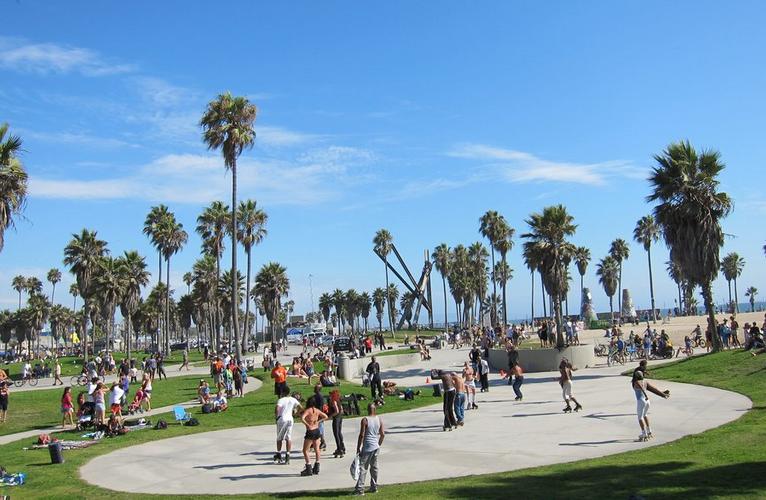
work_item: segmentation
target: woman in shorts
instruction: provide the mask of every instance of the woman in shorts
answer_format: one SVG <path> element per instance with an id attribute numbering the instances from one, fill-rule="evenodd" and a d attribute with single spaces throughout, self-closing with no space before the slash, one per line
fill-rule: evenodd
<path id="1" fill-rule="evenodd" d="M 0 423 L 6 422 L 7 411 L 8 407 L 9 393 L 8 386 L 9 388 L 9 379 L 0 382 Z"/>
<path id="2" fill-rule="evenodd" d="M 71 387 L 67 386 L 64 390 L 61 400 L 62 426 L 62 428 L 66 427 L 66 420 L 69 416 L 69 421 L 72 426 L 75 425 L 73 420 L 74 412 L 73 402 L 71 392 Z"/>
<path id="3" fill-rule="evenodd" d="M 305 469 L 301 472 L 301 476 L 309 476 L 319 474 L 321 432 L 319 427 L 320 423 L 327 419 L 327 415 L 315 407 L 314 398 L 308 398 L 307 407 L 301 418 L 306 428 L 306 432 L 302 449 L 305 461 Z M 310 465 L 309 450 L 313 448 L 315 456 L 315 463 L 313 467 Z"/>

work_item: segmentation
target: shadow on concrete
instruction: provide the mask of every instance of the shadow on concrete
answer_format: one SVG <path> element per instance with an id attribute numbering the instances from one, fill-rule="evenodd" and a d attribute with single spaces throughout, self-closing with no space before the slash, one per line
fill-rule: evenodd
<path id="1" fill-rule="evenodd" d="M 232 481 L 238 481 L 250 479 L 262 479 L 273 478 L 296 477 L 300 477 L 300 474 L 282 474 L 265 473 L 261 474 L 253 474 L 238 476 L 222 476 L 219 478 Z"/>
<path id="2" fill-rule="evenodd" d="M 587 442 L 565 443 L 559 443 L 560 446 L 595 446 L 607 444 L 628 443 L 635 442 L 635 440 L 625 439 L 612 439 L 614 440 L 597 441 Z"/>
<path id="3" fill-rule="evenodd" d="M 635 414 L 633 413 L 615 414 L 606 414 L 592 413 L 594 414 L 585 415 L 586 418 L 602 419 L 618 417 L 628 417 L 635 416 Z"/>
<path id="4" fill-rule="evenodd" d="M 212 465 L 194 466 L 193 468 L 197 469 L 212 470 L 227 468 L 246 467 L 254 466 L 257 464 L 251 463 L 241 463 L 219 464 Z"/>
<path id="5" fill-rule="evenodd" d="M 504 414 L 503 418 L 508 418 L 529 417 L 549 416 L 552 415 L 562 415 L 565 413 L 561 412 L 548 412 L 546 413 L 521 414 L 505 415 Z"/>

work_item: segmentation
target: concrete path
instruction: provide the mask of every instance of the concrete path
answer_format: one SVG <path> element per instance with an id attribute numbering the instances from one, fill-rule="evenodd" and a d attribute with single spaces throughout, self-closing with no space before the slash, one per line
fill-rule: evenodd
<path id="1" fill-rule="evenodd" d="M 71 430 L 71 427 L 64 429 L 59 425 L 42 429 L 38 429 L 11 434 L 0 436 L 0 445 L 10 443 L 22 439 L 36 437 L 43 433 L 50 434 Z M 198 400 L 192 400 L 158 408 L 154 408 L 150 411 L 145 411 L 132 416 L 126 415 L 124 417 L 130 419 L 139 418 L 146 418 L 165 413 L 171 412 L 173 408 L 180 405 L 186 408 L 199 405 Z M 260 380 L 254 377 L 250 377 L 247 384 L 244 385 L 243 392 L 247 393 L 258 389 L 262 384 Z M 155 386 L 160 389 L 162 386 Z"/>
<path id="2" fill-rule="evenodd" d="M 731 392 L 691 385 L 661 382 L 656 385 L 671 390 L 672 396 L 668 401 L 653 396 L 651 414 L 655 439 L 648 443 L 637 442 L 636 401 L 628 379 L 618 374 L 627 367 L 577 370 L 573 393 L 584 405 L 584 410 L 576 414 L 563 414 L 560 387 L 553 379 L 555 373 L 530 374 L 526 377 L 523 402 L 514 402 L 512 390 L 494 374 L 490 393 L 477 394 L 479 409 L 467 412 L 465 427 L 452 432 L 442 432 L 441 404 L 414 410 L 383 416 L 387 434 L 380 459 L 380 483 L 388 484 L 504 471 L 602 456 L 661 444 L 724 424 L 741 416 L 752 405 L 748 398 Z M 274 452 L 275 427 L 270 425 L 210 432 L 158 441 L 117 450 L 90 462 L 81 468 L 81 475 L 88 482 L 109 489 L 134 493 L 169 494 L 224 494 L 296 491 L 353 487 L 348 471 L 353 453 L 342 459 L 325 458 L 322 462 L 322 472 L 318 477 L 303 478 L 298 475 L 304 463 L 298 451 L 293 453 L 291 466 L 273 465 L 271 458 Z M 467 352 L 435 351 L 434 365 L 458 365 Z M 347 448 L 353 452 L 359 427 L 359 418 L 344 421 L 344 436 Z M 397 369 L 406 381 L 418 382 L 427 367 L 416 366 Z M 303 425 L 297 424 L 294 433 L 296 450 L 302 441 Z M 326 433 L 330 455 L 334 447 L 329 426 Z"/>

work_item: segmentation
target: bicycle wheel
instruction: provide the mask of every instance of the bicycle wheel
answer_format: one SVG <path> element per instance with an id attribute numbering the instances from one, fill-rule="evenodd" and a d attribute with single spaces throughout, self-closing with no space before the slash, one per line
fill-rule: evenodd
<path id="1" fill-rule="evenodd" d="M 71 386 L 75 386 L 79 385 L 80 380 L 79 377 L 75 376 L 72 376 L 70 379 L 70 384 Z"/>
<path id="2" fill-rule="evenodd" d="M 24 379 L 18 379 L 14 381 L 14 385 L 17 387 L 22 387 L 24 384 Z"/>
<path id="3" fill-rule="evenodd" d="M 37 386 L 38 382 L 38 378 L 34 377 L 29 379 L 29 383 L 31 387 Z"/>

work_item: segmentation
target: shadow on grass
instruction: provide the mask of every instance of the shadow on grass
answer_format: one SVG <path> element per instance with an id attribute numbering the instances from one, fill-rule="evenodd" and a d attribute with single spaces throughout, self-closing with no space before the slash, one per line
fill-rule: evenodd
<path id="1" fill-rule="evenodd" d="M 552 499 L 557 498 L 586 499 L 625 499 L 634 498 L 684 500 L 691 498 L 732 497 L 761 497 L 766 486 L 766 476 L 756 473 L 766 466 L 766 461 L 740 463 L 708 468 L 692 468 L 692 462 L 671 461 L 659 463 L 631 465 L 615 465 L 591 467 L 567 467 L 564 471 L 539 474 L 529 471 L 465 477 L 441 481 L 436 489 L 433 483 L 413 483 L 406 485 L 381 486 L 381 495 L 400 498 L 424 496 L 431 498 L 458 498 L 507 499 L 511 491 L 523 499 Z M 312 497 L 325 498 L 348 495 L 351 488 L 344 490 L 314 491 L 310 493 Z M 294 498 L 305 496 L 305 492 L 271 494 L 279 498 Z"/>

